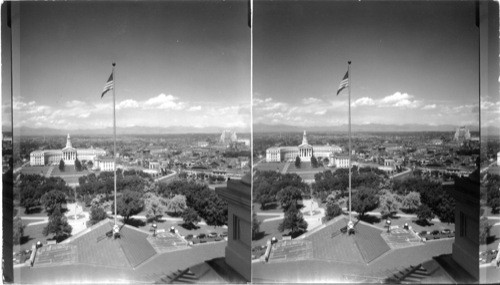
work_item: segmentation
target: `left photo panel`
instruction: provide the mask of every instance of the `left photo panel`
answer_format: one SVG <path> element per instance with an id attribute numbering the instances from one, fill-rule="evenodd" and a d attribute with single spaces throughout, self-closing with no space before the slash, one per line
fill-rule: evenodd
<path id="1" fill-rule="evenodd" d="M 84 2 L 11 2 L 2 4 L 2 123 L 4 203 L 3 223 L 4 281 L 16 283 L 175 283 L 248 283 L 251 278 L 251 47 L 250 6 L 248 1 L 98 1 Z"/>

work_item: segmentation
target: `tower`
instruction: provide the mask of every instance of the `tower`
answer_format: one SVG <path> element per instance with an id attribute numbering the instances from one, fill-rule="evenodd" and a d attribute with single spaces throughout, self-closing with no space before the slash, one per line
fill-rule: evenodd
<path id="1" fill-rule="evenodd" d="M 69 133 L 68 133 L 67 137 L 66 148 L 72 148 L 72 146 Z"/>
<path id="2" fill-rule="evenodd" d="M 302 145 L 307 145 L 308 144 L 307 137 L 305 129 L 304 131 L 302 143 Z"/>

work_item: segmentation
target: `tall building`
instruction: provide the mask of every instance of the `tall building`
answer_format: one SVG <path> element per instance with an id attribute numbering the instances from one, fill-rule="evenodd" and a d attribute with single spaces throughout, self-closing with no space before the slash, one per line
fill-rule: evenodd
<path id="1" fill-rule="evenodd" d="M 464 126 L 457 128 L 454 135 L 454 140 L 457 141 L 462 142 L 470 140 L 471 137 L 469 129 L 468 129 Z"/>
<path id="2" fill-rule="evenodd" d="M 63 149 L 59 150 L 37 150 L 30 153 L 30 165 L 32 166 L 47 165 L 57 163 L 62 159 L 66 165 L 74 165 L 75 161 L 77 158 L 81 161 L 91 161 L 95 163 L 97 157 L 106 155 L 106 151 L 102 149 L 98 148 L 81 149 L 73 147 L 71 141 L 70 136 L 68 133 L 66 145 Z"/>
<path id="3" fill-rule="evenodd" d="M 221 143 L 224 144 L 228 144 L 233 143 L 237 141 L 237 137 L 236 132 L 229 130 L 224 130 L 221 135 L 220 140 Z"/>
<path id="4" fill-rule="evenodd" d="M 318 159 L 327 158 L 331 161 L 335 153 L 339 153 L 343 150 L 339 146 L 333 145 L 311 145 L 308 143 L 306 131 L 304 131 L 302 142 L 299 146 L 293 146 L 273 147 L 266 149 L 266 162 L 278 162 L 295 160 L 297 156 L 303 161 L 310 162 L 313 155 Z"/>

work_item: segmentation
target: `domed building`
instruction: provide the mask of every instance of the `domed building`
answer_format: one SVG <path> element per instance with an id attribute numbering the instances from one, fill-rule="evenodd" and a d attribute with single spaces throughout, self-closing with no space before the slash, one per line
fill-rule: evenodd
<path id="1" fill-rule="evenodd" d="M 70 136 L 68 133 L 66 145 L 63 149 L 59 150 L 37 150 L 30 153 L 30 166 L 39 166 L 48 165 L 52 164 L 59 163 L 61 159 L 64 161 L 65 165 L 74 165 L 77 158 L 81 161 L 91 161 L 94 163 L 99 156 L 106 156 L 106 151 L 102 149 L 93 147 L 86 149 L 73 148 L 71 141 Z"/>
<path id="2" fill-rule="evenodd" d="M 297 156 L 302 160 L 300 161 L 310 162 L 313 155 L 318 159 L 327 158 L 331 160 L 335 153 L 339 153 L 343 150 L 339 146 L 335 145 L 311 145 L 308 143 L 306 131 L 304 131 L 302 142 L 299 146 L 293 146 L 273 147 L 266 149 L 266 162 L 275 162 L 290 161 L 295 160 Z"/>

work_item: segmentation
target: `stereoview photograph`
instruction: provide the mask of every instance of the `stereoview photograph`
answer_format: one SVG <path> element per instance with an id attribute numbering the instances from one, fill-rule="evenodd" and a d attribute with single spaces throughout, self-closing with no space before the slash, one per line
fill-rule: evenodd
<path id="1" fill-rule="evenodd" d="M 251 244 L 250 93 L 250 32 L 248 3 L 240 1 L 133 1 L 41 2 L 15 2 L 1 6 L 7 17 L 1 31 L 11 36 L 2 46 L 9 44 L 11 55 L 2 56 L 12 67 L 12 82 L 3 103 L 12 105 L 12 120 L 4 116 L 4 129 L 13 141 L 12 168 L 3 170 L 13 178 L 11 260 L 4 261 L 4 266 L 13 265 L 13 275 L 3 274 L 6 282 L 37 284 L 102 283 L 243 283 L 250 281 Z"/>
<path id="2" fill-rule="evenodd" d="M 479 279 L 479 104 L 479 3 L 442 1 L 293 1 L 259 2 L 254 2 L 253 50 L 253 174 L 252 283 L 317 283 L 477 283 Z"/>

